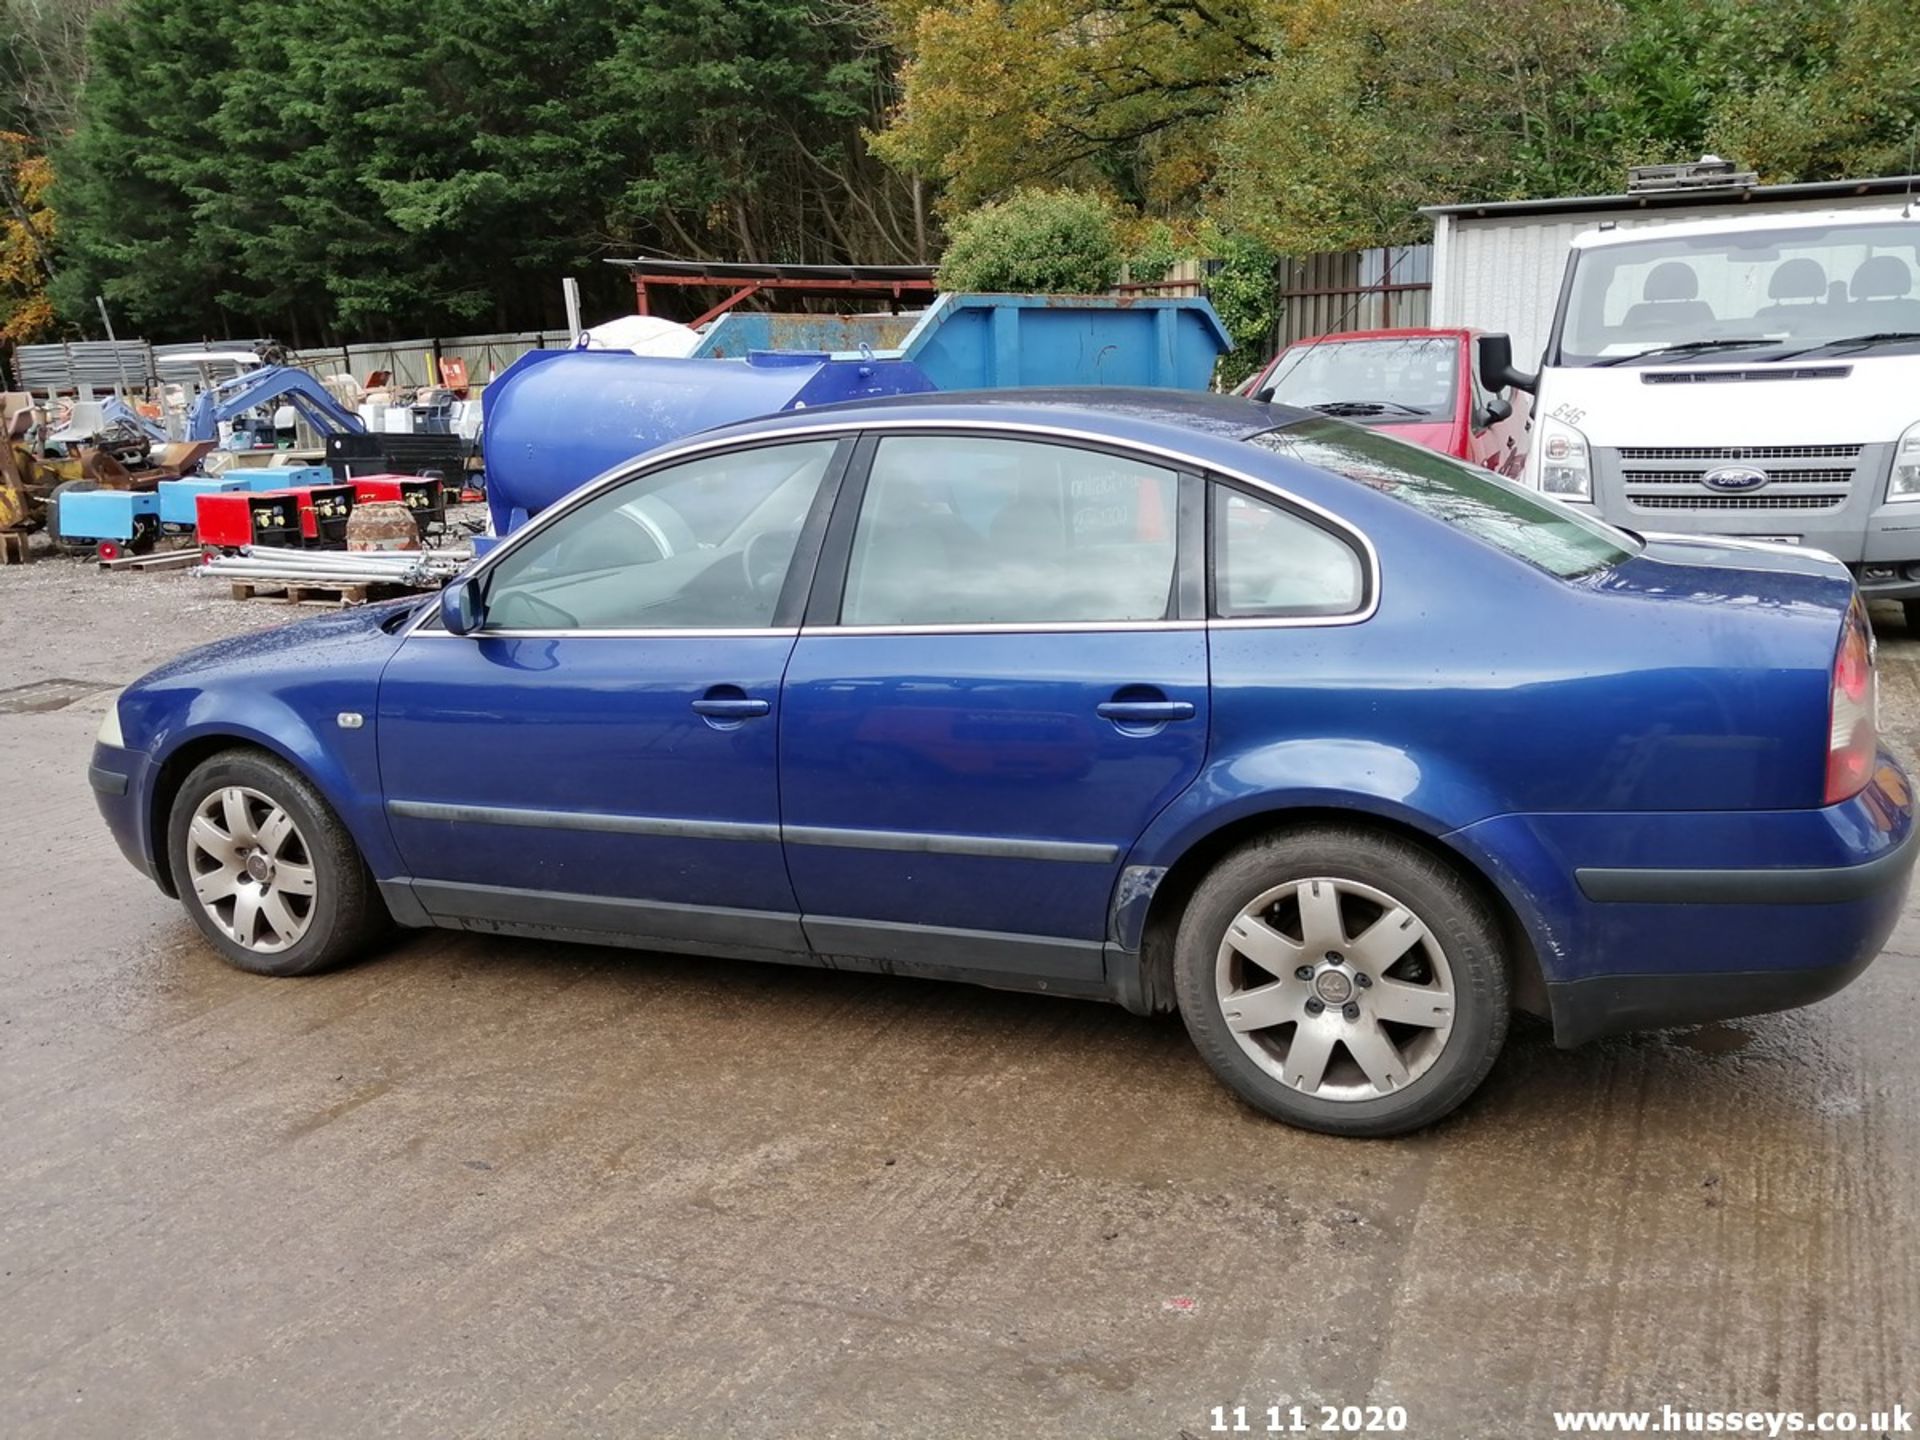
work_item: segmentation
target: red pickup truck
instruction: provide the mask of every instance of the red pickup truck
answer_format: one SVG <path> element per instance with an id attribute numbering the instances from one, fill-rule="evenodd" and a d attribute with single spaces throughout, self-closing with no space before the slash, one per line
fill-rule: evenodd
<path id="1" fill-rule="evenodd" d="M 1479 331 L 1465 328 L 1410 328 L 1337 334 L 1299 341 L 1281 350 L 1267 367 L 1239 388 L 1240 393 L 1355 421 L 1512 477 L 1521 475 L 1527 450 L 1531 398 L 1519 390 L 1493 391 L 1481 382 L 1475 363 Z"/>

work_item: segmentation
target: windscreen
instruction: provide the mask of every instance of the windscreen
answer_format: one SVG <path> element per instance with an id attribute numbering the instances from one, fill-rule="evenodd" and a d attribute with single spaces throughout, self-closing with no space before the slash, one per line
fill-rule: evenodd
<path id="1" fill-rule="evenodd" d="M 1368 422 L 1387 424 L 1449 419 L 1455 411 L 1459 338 L 1450 336 L 1327 341 L 1296 346 L 1282 353 L 1263 384 L 1273 388 L 1272 401 L 1304 408 L 1339 408 L 1342 414 Z"/>
<path id="2" fill-rule="evenodd" d="M 1630 535 L 1487 471 L 1472 467 L 1435 451 L 1339 421 L 1316 418 L 1253 436 L 1249 442 L 1372 488 L 1503 551 L 1564 579 L 1612 567 L 1633 555 L 1640 547 Z"/>
<path id="3" fill-rule="evenodd" d="M 1623 363 L 1638 355 L 1691 342 L 1752 340 L 1750 351 L 1720 345 L 1736 358 L 1757 360 L 1842 338 L 1920 330 L 1920 221 L 1887 220 L 1674 237 L 1650 231 L 1646 239 L 1576 250 L 1558 348 L 1559 364 Z"/>

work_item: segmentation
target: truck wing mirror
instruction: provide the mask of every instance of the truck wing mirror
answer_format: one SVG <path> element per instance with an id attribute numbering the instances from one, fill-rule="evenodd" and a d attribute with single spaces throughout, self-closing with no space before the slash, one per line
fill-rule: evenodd
<path id="1" fill-rule="evenodd" d="M 1503 396 L 1494 396 L 1488 400 L 1481 410 L 1482 428 L 1497 424 L 1511 417 L 1513 413 L 1513 404 Z"/>
<path id="2" fill-rule="evenodd" d="M 1478 342 L 1478 358 L 1482 382 L 1487 389 L 1497 391 L 1512 387 L 1531 392 L 1537 390 L 1538 375 L 1521 371 L 1514 368 L 1510 336 L 1503 333 L 1491 333 L 1480 336 Z"/>

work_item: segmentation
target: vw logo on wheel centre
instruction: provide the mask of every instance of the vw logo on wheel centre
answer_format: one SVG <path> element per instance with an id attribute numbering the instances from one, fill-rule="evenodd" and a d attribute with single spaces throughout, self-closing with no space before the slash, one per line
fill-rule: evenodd
<path id="1" fill-rule="evenodd" d="M 1701 477 L 1702 483 L 1711 489 L 1724 492 L 1744 492 L 1756 490 L 1768 484 L 1771 478 L 1766 471 L 1748 465 L 1727 465 L 1708 471 Z"/>

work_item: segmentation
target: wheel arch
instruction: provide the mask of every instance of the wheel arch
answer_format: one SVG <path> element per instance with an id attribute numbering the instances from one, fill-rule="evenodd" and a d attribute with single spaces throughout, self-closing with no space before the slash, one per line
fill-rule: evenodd
<path id="1" fill-rule="evenodd" d="M 1131 865 L 1123 872 L 1113 911 L 1112 947 L 1132 956 L 1135 975 L 1120 977 L 1119 998 L 1126 1007 L 1147 1014 L 1175 1009 L 1173 975 L 1175 933 L 1186 905 L 1207 873 L 1228 854 L 1254 839 L 1277 832 L 1323 825 L 1366 829 L 1416 845 L 1453 870 L 1481 896 L 1498 923 L 1506 952 L 1512 957 L 1514 1008 L 1542 1017 L 1549 1016 L 1548 993 L 1535 934 L 1520 909 L 1482 863 L 1438 834 L 1399 816 L 1328 805 L 1301 805 L 1270 808 L 1238 816 L 1196 837 L 1163 869 Z M 1129 946 L 1130 931 L 1137 928 L 1137 942 Z"/>
<path id="2" fill-rule="evenodd" d="M 272 758 L 291 768 L 319 794 L 346 829 L 370 867 L 379 853 L 379 840 L 366 834 L 366 826 L 351 804 L 344 804 L 335 778 L 326 773 L 324 753 L 306 754 L 277 736 L 249 728 L 224 725 L 185 733 L 166 748 L 156 767 L 148 799 L 146 821 L 156 883 L 169 897 L 178 897 L 177 883 L 172 873 L 167 831 L 173 805 L 187 778 L 205 761 L 228 751 L 249 751 Z M 315 764 L 316 754 L 323 763 Z"/>

